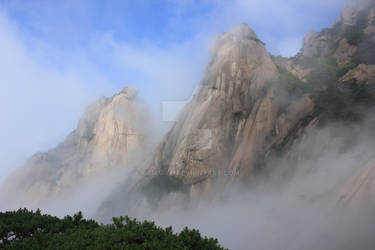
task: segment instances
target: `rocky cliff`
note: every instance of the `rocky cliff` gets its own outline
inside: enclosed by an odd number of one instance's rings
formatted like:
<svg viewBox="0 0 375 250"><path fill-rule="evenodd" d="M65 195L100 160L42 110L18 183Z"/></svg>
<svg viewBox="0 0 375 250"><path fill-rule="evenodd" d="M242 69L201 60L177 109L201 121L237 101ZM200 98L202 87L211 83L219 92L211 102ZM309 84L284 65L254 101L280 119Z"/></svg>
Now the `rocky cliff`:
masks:
<svg viewBox="0 0 375 250"><path fill-rule="evenodd" d="M357 136L364 118L359 110L365 108L372 107L374 94L374 74L373 69L375 61L374 19L375 5L374 1L360 1L360 3L349 4L343 11L338 21L328 28L321 31L309 33L304 40L302 50L293 58L272 57L265 49L264 45L251 28L244 24L216 37L211 45L211 61L195 95L182 111L173 127L156 150L151 160L146 163L144 177L134 184L127 184L133 187L124 189L125 183L116 192L117 198L111 197L102 205L101 216L110 208L119 212L129 208L129 203L134 207L158 207L166 196L180 197L184 200L191 202L217 194L215 187L239 183L250 185L257 182L257 175L269 175L276 171L287 173L294 172L302 155L290 154L291 149L303 144L303 139L312 131L323 127L331 123L340 122L350 125L340 147L350 147L350 141ZM311 149L306 158L319 157L324 150L318 144L315 149ZM275 158L280 159L289 164L272 164Z"/></svg>
<svg viewBox="0 0 375 250"><path fill-rule="evenodd" d="M147 112L142 102L138 99L136 87L124 87L121 92L110 98L103 97L97 100L88 107L80 120L76 129L60 144L56 148L43 153L38 153L31 157L23 167L18 170L6 180L1 189L7 191L2 194L2 200L7 208L29 206L38 206L51 199L63 199L70 196L73 189L84 182L113 170L125 170L129 167L129 163L137 153L141 152L146 142L148 133L146 125L148 121Z"/></svg>
<svg viewBox="0 0 375 250"><path fill-rule="evenodd" d="M318 32L310 32L305 38L300 52L292 58L275 57L268 53L263 42L247 24L242 24L214 39L211 46L211 59L204 76L194 96L181 112L172 128L149 157L144 151L148 133L146 113L134 87L127 87L113 97L99 99L86 110L77 127L64 142L48 152L36 154L20 169L7 180L2 189L8 192L1 197L11 208L27 205L37 206L50 199L62 199L78 185L112 170L122 170L121 178L126 177L103 203L97 215L103 219L146 208L169 207L168 199L175 203L190 204L219 197L225 188L239 185L249 191L260 182L288 183L297 175L304 175L330 165L345 165L347 169L357 168L355 172L345 171L339 186L331 185L329 193L324 187L321 194L306 198L326 197L326 192L338 204L357 205L374 199L374 170L375 154L373 142L375 121L371 117L375 98L375 2L368 0L354 0L342 12L338 20L331 27ZM124 175L135 155L141 155L145 160L129 173ZM346 151L356 156L356 161L349 161L343 156ZM366 146L357 147L360 141L366 141Z"/></svg>

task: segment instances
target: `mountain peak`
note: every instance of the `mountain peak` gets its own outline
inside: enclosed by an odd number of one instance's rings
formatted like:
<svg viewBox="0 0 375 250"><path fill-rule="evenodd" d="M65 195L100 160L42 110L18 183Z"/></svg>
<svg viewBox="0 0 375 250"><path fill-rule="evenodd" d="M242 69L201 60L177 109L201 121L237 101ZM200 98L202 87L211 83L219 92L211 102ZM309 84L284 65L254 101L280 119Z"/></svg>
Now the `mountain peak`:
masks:
<svg viewBox="0 0 375 250"><path fill-rule="evenodd" d="M254 32L247 24L243 23L226 32L215 37L211 45L210 51L212 56L220 53L218 52L229 52L232 48L237 47L248 47L259 48L264 46L264 43L260 41L255 32ZM228 53L223 53L226 54Z"/></svg>
<svg viewBox="0 0 375 250"><path fill-rule="evenodd" d="M45 153L39 153L32 157L25 165L22 171L16 173L8 179L4 185L15 192L5 195L9 208L16 208L20 204L27 204L39 207L52 197L65 197L71 190L79 185L110 171L119 171L123 173L129 170L129 162L136 159L135 154L146 148L148 112L142 102L137 99L137 86L127 86L122 89L120 93L116 94L111 98L102 97L95 101L87 108L79 122L77 127L61 144Z"/></svg>
<svg viewBox="0 0 375 250"><path fill-rule="evenodd" d="M373 0L351 0L344 9L343 9L339 18L339 22L341 22L345 25L351 26L356 25L357 21L363 16L362 12L370 9L375 7L375 1Z"/></svg>
<svg viewBox="0 0 375 250"><path fill-rule="evenodd" d="M136 98L138 94L138 90L137 86L133 85L129 85L131 86L126 86L122 89L120 93L126 95L126 96L128 99L132 99Z"/></svg>
<svg viewBox="0 0 375 250"><path fill-rule="evenodd" d="M258 39L259 40L255 32L245 23L242 23L240 24L234 28L228 31L226 34L230 36L238 39L242 39L246 40L250 39L250 40L254 39Z"/></svg>

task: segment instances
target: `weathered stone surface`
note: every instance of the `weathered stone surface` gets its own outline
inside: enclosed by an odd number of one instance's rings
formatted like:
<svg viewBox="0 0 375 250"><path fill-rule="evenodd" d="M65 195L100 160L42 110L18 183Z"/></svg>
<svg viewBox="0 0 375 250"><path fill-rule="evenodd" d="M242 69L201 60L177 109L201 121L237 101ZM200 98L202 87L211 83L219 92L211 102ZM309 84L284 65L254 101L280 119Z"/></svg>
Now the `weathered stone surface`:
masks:
<svg viewBox="0 0 375 250"><path fill-rule="evenodd" d="M369 8L373 7L373 0L353 0L348 3L348 4L342 11L340 16L338 22L340 22L345 26L352 26L356 25L359 18L362 13L361 12Z"/></svg>
<svg viewBox="0 0 375 250"><path fill-rule="evenodd" d="M279 65L280 65L288 71L300 79L301 81L306 82L307 82L307 78L309 74L310 74L312 70L309 68L304 68L300 65L296 63L293 62L293 60L287 59L285 60L279 61Z"/></svg>
<svg viewBox="0 0 375 250"><path fill-rule="evenodd" d="M144 146L147 134L146 125L148 120L147 113L141 101L137 99L137 87L125 87L121 92L110 98L102 97L90 105L86 110L79 122L76 130L69 135L66 140L55 148L45 153L36 153L23 167L18 170L5 182L4 187L8 190L12 190L7 198L9 205L13 203L14 207L39 205L44 201L53 198L61 199L69 194L70 189L104 172L115 169L126 169L131 155L140 152Z"/></svg>
<svg viewBox="0 0 375 250"><path fill-rule="evenodd" d="M312 113L315 105L313 101L308 95L304 95L296 104L290 107L289 108L286 112L279 116L277 120L275 130L276 130L276 134L278 139L281 140L286 137L289 133L291 129L293 129L296 124L304 117Z"/></svg>
<svg viewBox="0 0 375 250"><path fill-rule="evenodd" d="M212 45L211 50L212 59L206 70L206 73L193 99L184 109L173 127L158 148L148 168L158 173L175 178L184 188L191 200L199 199L201 195L214 192L216 182L225 179L224 184L238 179L248 180L257 168L271 154L274 146L287 148L293 144L293 140L303 137L305 129L310 130L319 125L319 115L315 114L316 103L308 93L294 98L282 95L277 82L280 73L276 65L285 69L308 84L322 84L308 82L309 75L315 70L319 69L319 63L331 63L328 67L337 67L332 63L334 59L341 68L351 62L357 51L357 46L351 45L344 36L346 30L344 26L357 24L359 9L349 5L332 29L326 29L321 32L311 32L306 37L300 54L291 59L273 58L266 52L262 43L253 31L243 24L228 32L217 36ZM364 65L350 71L342 79L354 77L359 80L370 79L372 75L372 65ZM133 190L152 186L159 177L146 176Z"/></svg>
<svg viewBox="0 0 375 250"><path fill-rule="evenodd" d="M279 88L277 80L280 74L271 56L266 52L264 45L247 25L243 24L224 34L217 36L213 42L211 50L212 59L206 70L206 73L195 95L191 101L182 111L173 127L158 147L148 168L150 172L160 173L180 181L191 200L197 200L202 194L206 195L214 190L215 182L222 181L229 183L235 180L245 180L251 176L259 161L263 159L271 144L285 139L303 117L308 115L314 110L314 102L306 95L288 103L285 112L281 108L283 100L278 95ZM159 175L144 177L134 189L138 190L151 189Z"/></svg>
<svg viewBox="0 0 375 250"><path fill-rule="evenodd" d="M346 38L342 38L344 39L340 40L339 45L334 55L334 59L335 58L338 65L343 66L347 64L351 61L357 50L357 47L349 44Z"/></svg>
<svg viewBox="0 0 375 250"><path fill-rule="evenodd" d="M281 66L307 84L322 84L308 81L309 75L315 70L322 70L316 79L323 79L328 74L336 75L336 61L340 67L349 64L360 47L349 43L343 36L346 27L357 25L359 14L364 8L351 5L343 11L335 28L309 33L304 40L301 52L295 58L277 60L269 55L254 31L244 24L216 37L211 46L211 61L206 70L205 75L195 95L180 114L174 125L150 158L140 165L138 169L145 170L145 175L135 176L130 182L123 182L115 194L115 199L109 200L111 213L117 204L117 211L122 214L124 206L132 206L136 209L148 207L152 201L164 206L175 199L194 201L199 200L204 195L215 192L218 183L226 185L238 180L249 181L261 164L265 164L269 156L277 150L274 146L280 147L284 150L294 143L295 138L301 139L300 150L285 160L285 165L289 165L291 159L305 158L301 151L309 152L310 157L301 161L312 166L315 159L327 148L316 142L313 153L308 142L304 142L305 131L314 129L319 123L319 115L315 113L317 104L310 93L294 94L285 93L287 88L278 81L281 73L276 65ZM43 198L60 195L83 179L87 179L111 168L126 167L128 153L137 152L144 144L146 130L144 113L137 99L137 89L127 86L118 94L110 98L101 98L89 107L80 121L76 130L58 147L46 153L37 154L31 158L24 168L15 174L8 183L22 188L20 199L38 201ZM341 78L342 82L353 80L364 82L374 78L375 66L361 64L348 72ZM364 29L365 34L372 35L375 9L370 9L367 25ZM372 169L363 174L368 178L373 179ZM322 88L313 93L317 95L327 89ZM136 196L140 193L146 193L147 198ZM292 78L294 84L302 84ZM322 66L328 68L327 72L321 69ZM371 187L373 180L367 182ZM13 182L17 178L23 181ZM301 86L291 86L297 89Z"/></svg>
<svg viewBox="0 0 375 250"><path fill-rule="evenodd" d="M359 83L366 83L370 81L375 79L375 65L370 65L360 64L355 68L346 73L340 80L342 82L347 82L352 80L356 80Z"/></svg>
<svg viewBox="0 0 375 250"><path fill-rule="evenodd" d="M259 100L262 92L270 96L265 89L271 80L275 80L278 75L277 69L268 53L265 51L264 47L252 30L245 25L241 25L235 29L217 37L214 41L212 51L213 58L200 87L187 110L182 115L183 119L177 120L176 125L165 139L165 145L161 149L163 158L159 160L166 165L168 174L179 178L186 184L195 184L208 178L212 169L235 169L239 167L236 163L230 163L231 156L244 138L243 136L250 128L244 126L249 115L258 113L258 120L264 124L259 124L259 129L269 129L263 128L267 114L264 112L269 112L268 106L273 106L269 96L266 101ZM165 156L173 156L169 159Z"/></svg>
<svg viewBox="0 0 375 250"><path fill-rule="evenodd" d="M360 42L363 37L360 37L362 33L368 36L373 36L373 40L375 41L375 25L374 27L375 13L374 2L371 0L353 0L343 9L337 22L334 23L330 29L324 29L320 32L312 31L307 34L303 41L303 46L301 50L301 55L305 57L314 58L325 57L329 57L333 55L339 65L342 66L350 62L351 58L356 54L358 44L352 45L346 37L352 37L354 43Z"/></svg>
<svg viewBox="0 0 375 250"><path fill-rule="evenodd" d="M375 8L371 8L371 9L368 16L368 26L364 29L364 33L367 35L372 36L372 39L375 44Z"/></svg>
<svg viewBox="0 0 375 250"><path fill-rule="evenodd" d="M314 31L310 31L304 39L303 42L302 55L308 57L315 57L324 56L328 55L331 51L330 48L329 43L331 39L329 36L330 35L322 34Z"/></svg>

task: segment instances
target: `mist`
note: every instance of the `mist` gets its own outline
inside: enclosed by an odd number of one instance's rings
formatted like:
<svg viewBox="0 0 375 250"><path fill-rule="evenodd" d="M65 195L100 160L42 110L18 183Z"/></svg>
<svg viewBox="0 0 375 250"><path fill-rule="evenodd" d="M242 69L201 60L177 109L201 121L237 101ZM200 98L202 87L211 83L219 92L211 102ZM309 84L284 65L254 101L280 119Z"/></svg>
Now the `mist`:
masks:
<svg viewBox="0 0 375 250"><path fill-rule="evenodd" d="M161 103L165 101L187 101L203 76L205 66L209 60L208 46L214 36L242 22L248 22L266 43L268 48L273 54L294 55L301 46L303 36L311 29L318 30L331 24L336 18L345 1L306 1L302 6L295 1L285 3L281 1L235 1L224 3L210 0L200 8L196 8L196 1L167 2L166 19L161 25L160 35L156 37L150 30L138 31L149 24L139 22L137 26L132 26L131 18L139 20L150 11L143 2L139 9L127 2L117 3L117 7L86 2L64 1L57 5L41 1L23 3L5 0L0 6L0 31L3 37L0 48L3 56L1 61L2 85L0 102L2 122L0 150L1 180L34 153L47 150L58 144L74 129L79 118L88 104L101 96L110 96L126 85L130 84L139 86L142 98L149 103L157 119L161 120L162 114ZM107 22L98 26L95 16L100 14ZM308 10L303 17L296 15L298 8ZM187 11L193 11L195 15L187 16ZM162 122L160 126L171 126ZM158 16L154 21L161 21ZM19 140L24 141L20 146Z"/></svg>
<svg viewBox="0 0 375 250"><path fill-rule="evenodd" d="M374 146L372 126L373 122L361 125L362 131L358 133L359 126L355 128L348 124L328 124L321 128L309 130L303 138L295 142L287 157L273 159L267 166L272 170L268 176L258 177L254 186L248 187L229 185L225 186L219 185L213 187L214 192L196 201L186 202L183 196L177 193L172 193L160 200L157 210L143 209L138 206L136 211L131 211L129 214L139 219L151 220L162 226L173 226L174 230L181 230L186 226L199 229L202 234L219 239L219 243L230 249L343 249L371 249L375 243L371 232L375 229L373 223L374 217L371 211L373 205L370 200L364 200L357 204L348 198L352 192L357 192L354 183L368 168L373 168L375 155L373 151ZM347 148L347 139L357 141ZM357 209L351 209L353 205L358 205Z"/></svg>
<svg viewBox="0 0 375 250"><path fill-rule="evenodd" d="M178 113L181 104L189 101L203 76L205 67L209 62L209 45L214 36L242 22L247 22L265 43L267 50L274 55L293 56L300 50L303 38L309 30L331 26L346 1L337 0L331 1L232 1L228 2L210 1L199 10L193 8L197 0L170 3L168 19L155 31L141 30L150 23L131 26L131 4L124 4L125 14L117 12L111 8L103 13L114 13L110 22L97 29L93 28L98 5L92 6L84 1L77 7L73 1L66 1L60 17L66 20L69 13L74 13L73 20L66 25L61 20L49 26L51 5L46 4L39 15L16 4L8 2L0 6L0 51L3 56L0 62L2 89L0 96L0 162L1 168L0 183L12 174L22 172L22 166L32 154L54 148L75 128L86 107L101 96L112 96L126 85L136 85L140 91L140 97L150 112L149 133L151 138L145 149L133 156L127 168L104 172L68 190L65 197L54 197L39 205L21 204L33 209L41 207L42 211L61 217L81 210L87 218L103 219L98 215L101 206L109 196L126 199L125 191L144 176L134 174L142 172L159 144L174 122L164 104L172 105L172 113ZM367 210L350 210L341 204L352 206L351 195L356 189L355 184L363 173L372 169L375 163L372 110L360 109L363 118L360 124L330 123L308 130L303 137L295 141L287 155L269 158L266 168L271 170L264 176L258 176L255 184L215 186L214 192L191 203L186 202L186 196L173 192L159 201L158 208L121 211L122 215L127 214L140 220L151 220L162 226L172 226L177 232L186 226L199 229L202 235L218 238L221 245L230 249L364 249L371 249L375 242L371 234L374 230L373 215ZM18 205L2 203L0 210L16 209ZM187 17L185 10L194 9L192 17ZM12 190L6 195L16 197L17 193ZM25 20L30 21L32 28L23 25ZM16 19L19 13L25 15L24 20ZM123 194L119 190L119 186L126 187ZM74 27L74 21L85 24ZM374 204L363 204L371 210ZM119 19L122 14L127 16L127 20ZM121 31L123 25L131 31ZM67 31L62 35L57 29ZM73 37L71 41L64 36ZM119 211L112 211L117 216Z"/></svg>

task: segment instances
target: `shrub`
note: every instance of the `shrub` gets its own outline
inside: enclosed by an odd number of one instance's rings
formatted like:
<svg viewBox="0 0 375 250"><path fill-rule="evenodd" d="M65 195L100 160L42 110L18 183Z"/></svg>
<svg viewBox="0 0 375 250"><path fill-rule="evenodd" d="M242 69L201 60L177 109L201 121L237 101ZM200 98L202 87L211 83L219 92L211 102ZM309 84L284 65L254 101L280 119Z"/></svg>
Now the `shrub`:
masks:
<svg viewBox="0 0 375 250"><path fill-rule="evenodd" d="M197 249L225 249L219 246L217 239L202 237L199 231L186 228L178 234L173 232L171 226L165 229L158 227L152 222L146 221L142 222L126 217L113 218L113 224L105 225L99 225L96 221L84 219L81 212L71 216L67 216L62 219L49 215L42 215L39 210L35 212L24 209L20 209L16 211L0 213L0 249Z"/></svg>
<svg viewBox="0 0 375 250"><path fill-rule="evenodd" d="M362 38L363 38L364 34L362 30L357 27L350 27L345 30L343 35L347 40L349 44L354 45L358 45Z"/></svg>
<svg viewBox="0 0 375 250"><path fill-rule="evenodd" d="M303 94L311 92L312 90L310 85L304 82L294 75L285 69L281 67L279 67L280 77L275 81L275 85L286 91L287 94L291 97L297 97L303 95Z"/></svg>

